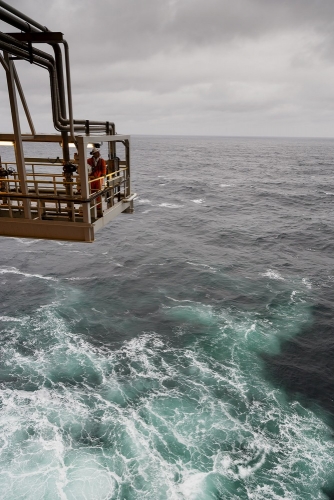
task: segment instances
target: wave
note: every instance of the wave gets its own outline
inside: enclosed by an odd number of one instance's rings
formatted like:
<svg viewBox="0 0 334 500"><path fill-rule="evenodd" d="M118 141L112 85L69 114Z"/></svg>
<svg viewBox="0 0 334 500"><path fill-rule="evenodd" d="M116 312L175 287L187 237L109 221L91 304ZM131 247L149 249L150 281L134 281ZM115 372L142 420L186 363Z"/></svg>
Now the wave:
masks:
<svg viewBox="0 0 334 500"><path fill-rule="evenodd" d="M261 273L261 275L265 277L269 277L271 279L275 280L279 280L284 281L284 279L278 271L270 269L268 269L265 273Z"/></svg>
<svg viewBox="0 0 334 500"><path fill-rule="evenodd" d="M12 322L10 340L2 343L3 383L0 393L1 402L0 495L9 499L19 498L23 490L27 499L51 497L104 499L141 498L181 499L228 498L233 494L240 498L254 497L263 500L277 496L293 498L302 490L306 496L316 492L333 467L331 435L326 425L311 411L286 398L282 390L275 389L264 377L257 356L264 348L269 352L277 352L280 338L296 334L295 320L304 323L308 310L303 303L290 303L268 322L254 314L215 308L211 305L188 299L181 300L168 296L168 307L159 309L160 319L157 323L175 325L174 336L167 339L157 331L143 332L112 350L104 346L94 346L87 335L73 333L71 323L64 320L72 307L70 299L40 309L23 324ZM97 306L89 310L95 322L108 321L108 312ZM282 479L282 471L291 468L301 473ZM139 322L131 313L127 315L127 324ZM312 453L313 442L317 442L317 454ZM73 301L81 301L80 295L75 295ZM8 460L9 452L16 460ZM301 472L307 468L307 478Z"/></svg>
<svg viewBox="0 0 334 500"><path fill-rule="evenodd" d="M49 276L45 276L38 274L32 274L21 271L14 267L2 267L4 268L0 268L0 274L12 274L21 275L28 278L36 278L49 281L55 281L55 282L59 281L59 279L54 277Z"/></svg>
<svg viewBox="0 0 334 500"><path fill-rule="evenodd" d="M181 208L184 206L182 205L168 203L164 202L166 203L162 203L158 205L159 207L166 208Z"/></svg>
<svg viewBox="0 0 334 500"><path fill-rule="evenodd" d="M148 199L138 197L136 201L137 203L142 204L152 204L152 201Z"/></svg>

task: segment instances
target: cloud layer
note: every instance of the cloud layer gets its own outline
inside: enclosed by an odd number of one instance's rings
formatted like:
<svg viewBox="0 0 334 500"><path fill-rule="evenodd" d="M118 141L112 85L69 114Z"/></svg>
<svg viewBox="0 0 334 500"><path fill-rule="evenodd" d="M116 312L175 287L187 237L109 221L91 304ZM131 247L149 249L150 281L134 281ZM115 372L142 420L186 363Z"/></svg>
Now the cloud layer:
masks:
<svg viewBox="0 0 334 500"><path fill-rule="evenodd" d="M243 135L332 136L334 97L333 85L334 66L332 61L334 2L326 0L235 0L143 0L139 3L134 0L98 0L94 3L87 0L55 0L46 8L43 0L12 0L12 5L52 30L63 32L70 46L75 117L80 118L114 120L120 133ZM17 65L38 130L48 131L53 128L48 116L49 105L47 76L38 68L32 68L26 62L18 62ZM0 113L7 116L4 73L0 67ZM11 124L8 117L4 124Z"/></svg>

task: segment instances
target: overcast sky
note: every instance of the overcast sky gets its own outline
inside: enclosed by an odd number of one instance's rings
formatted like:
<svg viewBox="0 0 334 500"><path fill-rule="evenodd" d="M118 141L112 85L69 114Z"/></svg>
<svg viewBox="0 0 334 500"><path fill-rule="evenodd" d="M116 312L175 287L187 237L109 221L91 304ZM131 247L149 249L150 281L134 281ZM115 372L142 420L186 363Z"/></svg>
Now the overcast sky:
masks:
<svg viewBox="0 0 334 500"><path fill-rule="evenodd" d="M115 121L118 133L135 134L172 134L195 135L332 137L334 130L334 0L51 0L7 0L10 4L53 31L62 31L70 47L73 101L75 118ZM38 132L52 131L48 78L46 71L22 61L16 64ZM0 97L1 131L9 131L11 127L7 99L5 73L0 65ZM28 131L27 123L22 119L22 131ZM1 24L1 31L14 31L9 29Z"/></svg>

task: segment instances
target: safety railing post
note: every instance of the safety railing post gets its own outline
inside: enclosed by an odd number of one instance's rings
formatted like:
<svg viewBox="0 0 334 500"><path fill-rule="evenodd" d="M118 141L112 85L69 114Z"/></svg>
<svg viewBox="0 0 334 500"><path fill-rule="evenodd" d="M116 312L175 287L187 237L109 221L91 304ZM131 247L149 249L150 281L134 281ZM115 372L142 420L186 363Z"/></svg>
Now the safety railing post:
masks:
<svg viewBox="0 0 334 500"><path fill-rule="evenodd" d="M127 187L126 192L126 196L130 196L131 194L130 175L130 142L127 138L127 140L125 140L126 160L126 181Z"/></svg>

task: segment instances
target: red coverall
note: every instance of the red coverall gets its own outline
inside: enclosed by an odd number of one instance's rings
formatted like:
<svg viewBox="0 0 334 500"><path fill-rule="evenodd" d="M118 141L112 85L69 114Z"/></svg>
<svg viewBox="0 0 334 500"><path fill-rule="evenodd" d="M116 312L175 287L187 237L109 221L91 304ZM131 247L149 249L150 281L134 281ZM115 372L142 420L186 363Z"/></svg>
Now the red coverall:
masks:
<svg viewBox="0 0 334 500"><path fill-rule="evenodd" d="M104 159L100 157L99 157L98 161L96 165L93 157L92 157L87 160L87 162L92 168L92 172L89 177L91 178L89 179L103 177L106 175L106 163ZM103 179L99 179L90 183L92 193L96 192L101 189L102 189L103 183ZM99 203L97 206L98 209L101 209L101 203ZM100 196L96 201L101 202L101 198Z"/></svg>

